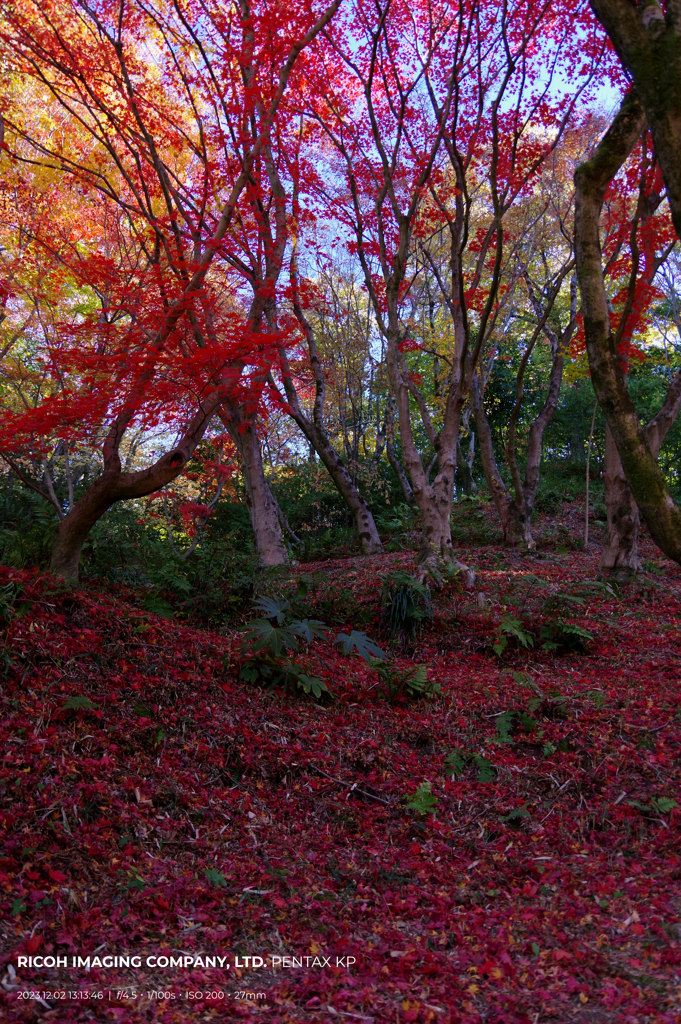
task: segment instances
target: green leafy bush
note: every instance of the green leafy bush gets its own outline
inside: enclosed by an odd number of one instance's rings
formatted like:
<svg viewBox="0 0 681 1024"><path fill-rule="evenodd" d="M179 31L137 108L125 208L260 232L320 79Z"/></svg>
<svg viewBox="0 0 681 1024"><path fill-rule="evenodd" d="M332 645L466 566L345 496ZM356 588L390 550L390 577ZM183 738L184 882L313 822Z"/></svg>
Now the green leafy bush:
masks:
<svg viewBox="0 0 681 1024"><path fill-rule="evenodd" d="M433 618L433 609L429 587L406 572L397 570L384 577L380 598L382 613L381 619L393 634L406 634L412 637L422 628L422 624Z"/></svg>
<svg viewBox="0 0 681 1024"><path fill-rule="evenodd" d="M312 694L317 700L325 695L332 696L330 689L322 679L307 674L295 662L288 660L279 663L274 658L260 657L253 657L243 662L240 672L240 678L245 681L262 685L269 691L280 687L283 693L296 690L308 694Z"/></svg>

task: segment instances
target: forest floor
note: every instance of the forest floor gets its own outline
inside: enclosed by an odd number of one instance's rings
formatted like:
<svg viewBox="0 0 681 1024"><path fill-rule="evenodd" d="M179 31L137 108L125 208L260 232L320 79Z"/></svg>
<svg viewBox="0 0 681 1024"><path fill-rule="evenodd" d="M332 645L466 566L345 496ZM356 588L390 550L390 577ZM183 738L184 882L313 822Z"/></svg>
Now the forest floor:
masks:
<svg viewBox="0 0 681 1024"><path fill-rule="evenodd" d="M599 548L571 549L581 527L579 504L539 524L539 555L524 555L493 544L486 511L469 510L468 533L479 541L459 551L479 577L471 594L455 580L433 593L437 615L415 639L392 643L379 621L380 578L391 569L414 567L413 550L292 567L290 581L309 576L318 619L365 631L390 653L396 683L419 663L441 690L429 699L389 700L377 673L359 657L317 640L298 661L329 685L333 700L270 692L239 680L242 632L201 630L142 611L133 593L85 585L75 589L38 572L0 568L4 596L0 674L0 1018L10 1021L182 1022L220 1020L494 1024L679 1022L681 1011L681 775L681 569L643 541L644 572L616 595L583 581L597 579ZM227 956L228 969L147 966L147 956ZM142 968L72 967L72 957L142 956ZM68 957L68 967L18 967L18 956Z"/></svg>

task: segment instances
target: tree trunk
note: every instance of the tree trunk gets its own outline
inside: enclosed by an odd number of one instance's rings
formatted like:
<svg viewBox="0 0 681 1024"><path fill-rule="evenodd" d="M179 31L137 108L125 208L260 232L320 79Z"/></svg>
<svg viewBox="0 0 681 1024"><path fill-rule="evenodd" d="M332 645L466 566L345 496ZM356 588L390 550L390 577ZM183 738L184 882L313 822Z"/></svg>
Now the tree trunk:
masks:
<svg viewBox="0 0 681 1024"><path fill-rule="evenodd" d="M675 503L626 386L613 335L604 283L599 230L600 214L606 189L635 146L645 126L645 115L637 95L631 91L625 98L615 119L590 160L579 167L575 173L576 200L575 207L575 241L577 266L584 318L585 339L594 389L616 443L626 476L637 504L654 540L665 554L681 564L681 510Z"/></svg>
<svg viewBox="0 0 681 1024"><path fill-rule="evenodd" d="M104 446L104 471L73 506L67 515L61 518L53 539L50 568L53 573L74 580L78 579L79 561L82 547L92 527L105 512L118 501L142 497L161 489L177 477L183 471L204 434L212 417L225 396L223 388L218 387L203 401L176 447L147 468L136 472L123 472L116 442L109 447L109 438ZM114 424L112 434L118 427Z"/></svg>
<svg viewBox="0 0 681 1024"><path fill-rule="evenodd" d="M335 486L353 517L357 532L361 552L365 555L382 554L383 548L373 516L366 501L355 484L347 468L327 438L324 432L316 429L315 425L305 418L294 416L295 420L309 441L315 448L327 470Z"/></svg>
<svg viewBox="0 0 681 1024"><path fill-rule="evenodd" d="M324 410L326 387L319 357L314 331L304 312L300 297L296 242L292 248L290 274L294 312L306 339L311 366L315 381L315 396L311 418L302 410L291 372L287 353L284 347L279 348L279 359L285 393L291 415L311 446L315 449L325 466L333 482L353 517L361 551L365 556L382 553L383 547L370 509L348 470L330 442L324 428ZM271 386L277 388L270 373L268 380ZM297 216L297 197L292 205Z"/></svg>
<svg viewBox="0 0 681 1024"><path fill-rule="evenodd" d="M394 400L392 396L388 396L385 413L386 451L388 461L396 476L407 505L415 506L414 494L402 464L395 451L394 444Z"/></svg>
<svg viewBox="0 0 681 1024"><path fill-rule="evenodd" d="M50 563L50 571L55 575L77 581L79 574L79 564L82 548L92 528L98 520L117 500L114 496L118 479L121 475L115 466L104 472L75 504L68 514L60 520L53 538Z"/></svg>
<svg viewBox="0 0 681 1024"><path fill-rule="evenodd" d="M499 471L494 452L492 434L485 411L477 371L471 378L470 396L477 429L481 459L487 485L496 507L500 518L505 543L515 545L529 534L531 548L535 545L521 507L514 501Z"/></svg>
<svg viewBox="0 0 681 1024"><path fill-rule="evenodd" d="M639 512L627 481L619 454L610 428L606 424L604 488L607 513L607 533L602 549L600 564L601 569L637 571L639 567L638 546Z"/></svg>
<svg viewBox="0 0 681 1024"><path fill-rule="evenodd" d="M462 415L462 423L464 430L468 432L470 436L467 454L464 453L460 434L457 440L457 471L456 480L457 494L461 492L466 496L470 496L478 489L473 476L472 470L475 453L475 432L470 429L469 421L471 409L467 406Z"/></svg>
<svg viewBox="0 0 681 1024"><path fill-rule="evenodd" d="M678 0L666 0L666 16L655 0L639 1L638 7L630 0L590 0L591 7L609 36L622 63L629 73L642 106L652 135L655 153L661 169L676 235L681 239L681 5Z"/></svg>
<svg viewBox="0 0 681 1024"><path fill-rule="evenodd" d="M240 409L229 405L227 414L221 413L221 418L239 453L244 480L246 499L253 530L258 559L265 567L287 564L288 556L281 529L278 503L265 477L259 438L255 424L243 415Z"/></svg>
<svg viewBox="0 0 681 1024"><path fill-rule="evenodd" d="M525 477L522 486L523 511L522 518L523 537L528 549L534 549L536 544L531 534L531 520L540 480L541 461L544 432L552 420L558 405L564 365L564 354L567 349L574 329L576 316L576 287L572 288L573 295L571 303L572 314L570 322L559 337L551 331L546 331L554 351L548 391L544 405L530 426L526 459ZM513 453L513 464L515 467L515 453Z"/></svg>

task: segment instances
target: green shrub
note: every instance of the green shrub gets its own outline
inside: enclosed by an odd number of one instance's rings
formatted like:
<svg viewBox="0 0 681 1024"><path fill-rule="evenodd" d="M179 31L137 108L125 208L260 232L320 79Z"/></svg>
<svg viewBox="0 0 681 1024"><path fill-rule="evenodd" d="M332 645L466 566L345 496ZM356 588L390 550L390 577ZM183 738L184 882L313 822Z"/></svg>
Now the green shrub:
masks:
<svg viewBox="0 0 681 1024"><path fill-rule="evenodd" d="M423 623L433 618L433 609L429 587L406 572L397 570L384 577L380 598L382 610L381 621L386 624L392 635L407 634L413 638L422 627Z"/></svg>

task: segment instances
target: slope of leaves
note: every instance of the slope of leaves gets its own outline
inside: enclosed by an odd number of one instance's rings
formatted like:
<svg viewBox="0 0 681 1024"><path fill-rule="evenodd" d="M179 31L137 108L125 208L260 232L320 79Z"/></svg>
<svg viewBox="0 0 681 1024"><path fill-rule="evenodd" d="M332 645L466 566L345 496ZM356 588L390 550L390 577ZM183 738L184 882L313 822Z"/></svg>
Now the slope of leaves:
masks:
<svg viewBox="0 0 681 1024"><path fill-rule="evenodd" d="M436 618L410 653L442 687L432 701L392 704L383 699L375 670L327 643L310 649L305 667L331 687L334 702L284 698L238 682L240 636L203 632L158 619L119 598L14 570L0 570L5 647L0 738L2 1011L8 1020L161 1022L239 1018L278 1021L540 1021L667 1022L678 1020L678 976L681 963L679 793L681 730L679 702L679 569L666 562L616 600L601 594L570 611L570 619L595 635L587 653L562 655L510 645L500 658L491 649L504 609L528 572L556 590L595 576L596 554L573 553L529 561L490 547L474 553L486 603L455 589L436 600ZM19 953L94 954L212 952L230 955L356 956L354 969L134 971L108 969L6 972ZM360 605L380 616L374 580L385 570L408 567L409 554L318 565L331 585L351 587ZM36 1003L18 998L22 989L126 989L134 984L142 997L100 1005L78 1001ZM221 1003L151 1000L147 990L231 992ZM529 587L521 619L531 629L546 588ZM241 989L265 993L255 1004L232 998Z"/></svg>

